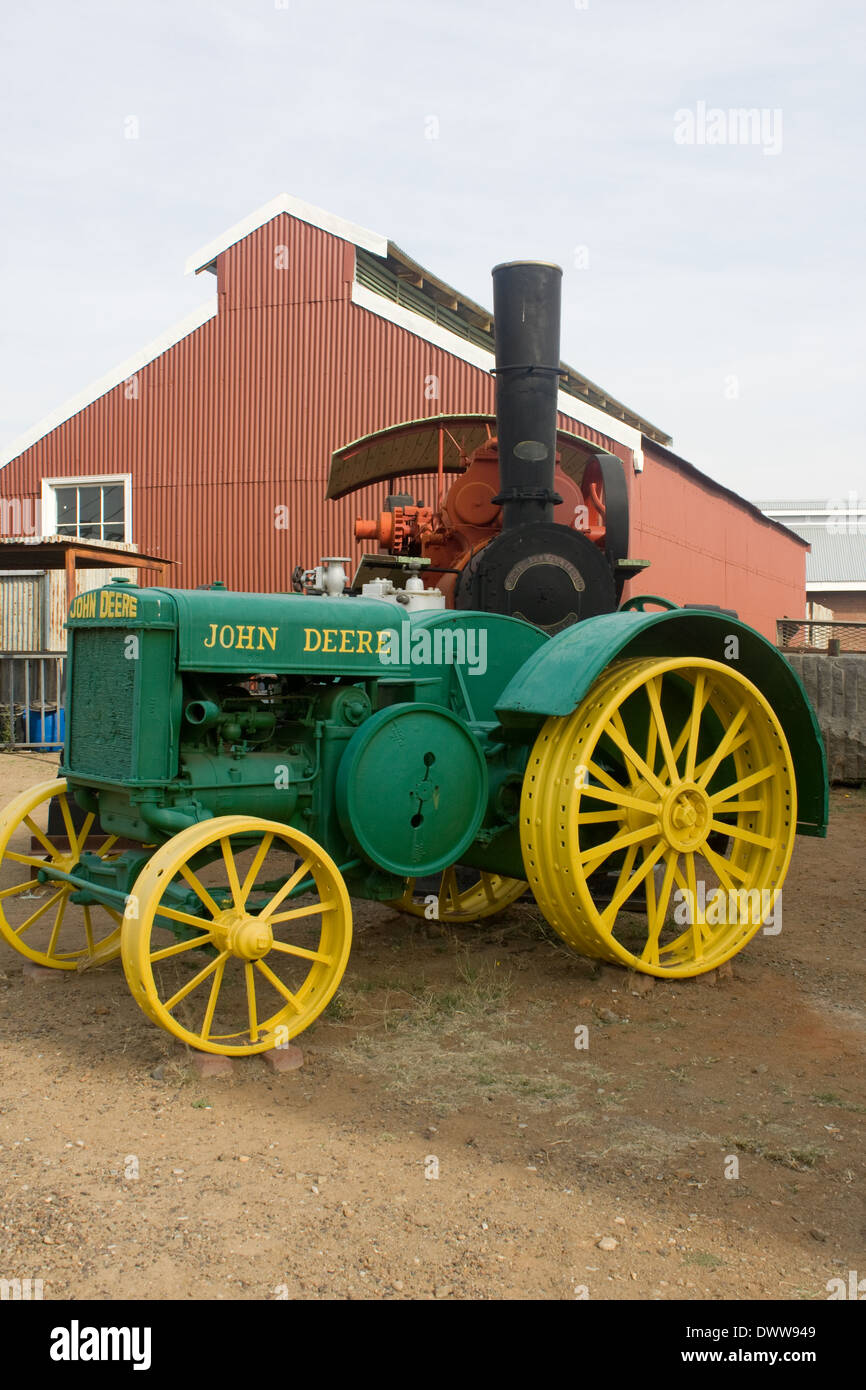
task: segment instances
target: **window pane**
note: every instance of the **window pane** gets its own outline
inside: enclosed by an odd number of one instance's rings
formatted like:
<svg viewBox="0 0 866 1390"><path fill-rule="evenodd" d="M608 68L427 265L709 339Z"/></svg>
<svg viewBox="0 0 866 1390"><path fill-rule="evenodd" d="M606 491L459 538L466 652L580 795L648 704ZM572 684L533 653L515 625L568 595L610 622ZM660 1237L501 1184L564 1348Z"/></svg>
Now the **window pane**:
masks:
<svg viewBox="0 0 866 1390"><path fill-rule="evenodd" d="M97 486L85 486L79 488L79 518L81 523L98 523L100 519L100 497L101 489Z"/></svg>
<svg viewBox="0 0 866 1390"><path fill-rule="evenodd" d="M122 485L107 485L102 488L103 500L103 520L107 523L124 522L124 490Z"/></svg>
<svg viewBox="0 0 866 1390"><path fill-rule="evenodd" d="M75 535L77 529L75 524L62 523L58 523L56 527L56 533L63 535Z"/></svg>
<svg viewBox="0 0 866 1390"><path fill-rule="evenodd" d="M121 542L124 540L124 528L123 523L108 522L103 526L104 539L112 541Z"/></svg>
<svg viewBox="0 0 866 1390"><path fill-rule="evenodd" d="M101 539L99 524L89 524L81 523L78 528L77 533L80 539L96 540Z"/></svg>
<svg viewBox="0 0 866 1390"><path fill-rule="evenodd" d="M77 488L55 488L58 530L61 524L74 526L77 520Z"/></svg>

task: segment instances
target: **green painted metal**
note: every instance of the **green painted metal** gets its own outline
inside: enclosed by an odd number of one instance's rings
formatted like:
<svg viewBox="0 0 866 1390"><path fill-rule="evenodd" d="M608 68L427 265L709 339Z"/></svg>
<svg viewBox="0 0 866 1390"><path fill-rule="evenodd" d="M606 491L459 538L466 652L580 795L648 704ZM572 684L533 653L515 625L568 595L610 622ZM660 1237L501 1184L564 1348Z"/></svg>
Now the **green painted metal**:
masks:
<svg viewBox="0 0 866 1390"><path fill-rule="evenodd" d="M473 733L460 718L446 709L432 704L410 703L379 710L355 732L342 757L335 784L338 813L345 834L370 860L394 874L418 877L438 872L459 861L476 837L487 807L488 779L484 751Z"/></svg>
<svg viewBox="0 0 866 1390"><path fill-rule="evenodd" d="M406 612L393 604L361 598L150 589L115 583L76 597L70 611L66 750L61 770L81 807L98 812L103 829L137 844L109 863L84 858L75 870L82 891L115 903L134 879L148 851L187 826L233 812L276 820L311 834L338 863L353 862L351 892L373 898L398 897L402 877L435 873L454 862L523 877L518 821L521 786L530 749L545 716L570 714L608 664L625 657L700 656L731 661L763 691L785 728L797 769L801 833L822 834L827 823L827 787L823 748L813 711L791 666L757 632L714 611L622 612L589 620L552 638L519 619L466 611ZM664 693L677 706L676 681Z"/></svg>
<svg viewBox="0 0 866 1390"><path fill-rule="evenodd" d="M773 708L785 732L795 764L798 796L798 834L825 835L828 817L828 789L826 756L816 716L799 678L782 655L756 631L728 615L699 608L658 613L615 613L592 618L559 634L538 650L510 681L497 703L497 712L504 726L534 728L547 716L571 714L604 668L617 659L662 656L702 657L730 663L757 686Z"/></svg>

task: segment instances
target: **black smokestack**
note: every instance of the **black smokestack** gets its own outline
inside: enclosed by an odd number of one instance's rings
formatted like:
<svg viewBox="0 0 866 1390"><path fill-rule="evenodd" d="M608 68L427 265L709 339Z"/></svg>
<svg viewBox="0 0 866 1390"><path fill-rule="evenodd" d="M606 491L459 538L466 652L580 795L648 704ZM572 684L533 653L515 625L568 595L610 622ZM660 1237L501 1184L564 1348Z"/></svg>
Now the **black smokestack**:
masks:
<svg viewBox="0 0 866 1390"><path fill-rule="evenodd" d="M503 505L503 531L537 521L552 522L554 505L562 500L554 491L557 397L559 380L560 324L562 269L556 265L530 262L501 263L493 269L496 399L500 492L495 500Z"/></svg>

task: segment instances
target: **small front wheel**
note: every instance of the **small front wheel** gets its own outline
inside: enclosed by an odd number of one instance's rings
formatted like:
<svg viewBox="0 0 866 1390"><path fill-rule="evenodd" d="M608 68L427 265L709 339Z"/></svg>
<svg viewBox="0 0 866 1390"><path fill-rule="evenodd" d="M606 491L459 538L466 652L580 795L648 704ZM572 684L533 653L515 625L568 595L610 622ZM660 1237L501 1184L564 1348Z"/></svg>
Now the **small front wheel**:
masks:
<svg viewBox="0 0 866 1390"><path fill-rule="evenodd" d="M173 837L154 854L137 879L127 904L122 934L122 961L132 994L149 1019L198 1050L232 1056L249 1055L287 1044L319 1017L340 984L351 948L351 906L343 876L329 855L308 835L279 823L246 816L224 816L195 825Z"/></svg>

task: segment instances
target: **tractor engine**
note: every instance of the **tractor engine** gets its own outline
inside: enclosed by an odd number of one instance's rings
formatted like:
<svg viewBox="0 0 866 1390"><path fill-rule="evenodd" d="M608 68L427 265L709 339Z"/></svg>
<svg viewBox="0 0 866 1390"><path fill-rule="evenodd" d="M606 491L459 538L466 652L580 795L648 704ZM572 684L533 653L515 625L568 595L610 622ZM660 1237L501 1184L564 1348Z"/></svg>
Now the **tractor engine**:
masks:
<svg viewBox="0 0 866 1390"><path fill-rule="evenodd" d="M354 591L391 557L425 559L429 578L450 607L500 613L523 618L551 634L583 619L615 610L626 580L646 565L628 558L628 494L621 460L588 441L557 428L561 277L559 266L521 262L498 266L493 270L496 362L496 416L442 416L389 428L339 450L334 456L327 495L337 498L374 481L419 471L436 471L436 503L423 503L404 493L391 493L378 517L355 522L356 539L376 543L380 551L365 555L353 586ZM459 470L457 477L446 486L446 473Z"/></svg>

